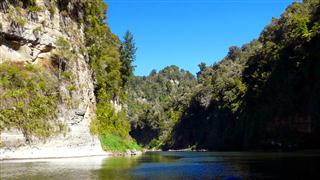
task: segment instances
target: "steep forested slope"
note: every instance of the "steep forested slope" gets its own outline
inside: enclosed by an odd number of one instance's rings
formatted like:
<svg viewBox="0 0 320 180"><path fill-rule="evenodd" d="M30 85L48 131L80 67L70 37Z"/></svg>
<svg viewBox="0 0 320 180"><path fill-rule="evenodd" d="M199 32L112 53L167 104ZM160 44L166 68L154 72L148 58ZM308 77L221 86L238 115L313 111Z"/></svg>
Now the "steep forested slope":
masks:
<svg viewBox="0 0 320 180"><path fill-rule="evenodd" d="M259 38L241 47L231 47L226 57L218 63L208 67L203 63L199 65L201 70L198 74L198 86L190 86L192 94L180 109L178 119L174 119L169 116L165 117L167 122L174 122L174 126L165 139L159 139L163 143L162 148L167 149L178 149L192 147L210 149L246 149L269 148L291 149L296 148L312 148L319 147L320 134L320 101L319 97L320 87L320 2L316 0L306 0L302 2L296 2L289 6L279 19L274 18L270 24L263 30ZM141 127L148 127L163 121L150 116L138 116L137 122L145 125ZM170 112L165 105L154 103L150 106L141 106L147 113L153 109L162 110L162 115ZM152 90L158 93L165 91L163 87L158 88L146 86L145 92ZM135 137L144 136L140 131L133 131ZM180 102L174 99L168 101L173 104ZM131 94L139 92L135 88ZM161 129L155 134L161 134ZM144 98L139 100L143 102Z"/></svg>
<svg viewBox="0 0 320 180"><path fill-rule="evenodd" d="M319 1L307 0L302 3L294 3L288 7L280 19L274 19L263 31L258 39L240 48L231 48L227 57L219 63L201 71L199 80L203 88L194 95L190 107L186 109L184 116L176 126L171 140L167 144L167 148L181 148L195 145L199 148L219 149L250 148L306 148L319 147L320 103L319 95L320 81L320 14ZM207 102L204 106L203 101Z"/></svg>

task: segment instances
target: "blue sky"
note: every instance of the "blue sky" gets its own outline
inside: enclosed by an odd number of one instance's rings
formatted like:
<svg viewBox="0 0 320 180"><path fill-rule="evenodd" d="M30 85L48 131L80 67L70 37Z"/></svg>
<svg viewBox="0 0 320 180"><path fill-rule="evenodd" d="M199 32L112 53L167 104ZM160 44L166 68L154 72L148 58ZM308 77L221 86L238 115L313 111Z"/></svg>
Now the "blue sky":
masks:
<svg viewBox="0 0 320 180"><path fill-rule="evenodd" d="M108 16L108 23L115 34L122 38L126 30L130 30L134 35L138 49L135 64L136 66L135 75L148 75L152 69L159 70L169 65L176 65L195 74L199 70L197 65L202 61L209 65L222 59L226 54L230 46L235 45L241 46L243 44L249 42L253 39L258 37L264 26L270 22L272 17L278 17L293 0L109 0L105 2L109 5Z"/></svg>

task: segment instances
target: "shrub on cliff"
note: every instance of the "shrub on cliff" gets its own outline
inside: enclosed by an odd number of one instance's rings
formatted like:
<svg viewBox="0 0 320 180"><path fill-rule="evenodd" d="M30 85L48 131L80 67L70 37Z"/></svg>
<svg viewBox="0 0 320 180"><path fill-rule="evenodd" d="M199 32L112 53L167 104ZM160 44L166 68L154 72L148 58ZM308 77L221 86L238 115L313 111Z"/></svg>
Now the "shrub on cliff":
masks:
<svg viewBox="0 0 320 180"><path fill-rule="evenodd" d="M25 65L22 63L5 62L5 63L0 64L0 130L15 128L21 130L27 141L30 141L33 136L41 138L46 138L63 129L63 125L56 121L56 108L59 101L59 96L56 77L52 76L43 69L39 67L30 65Z"/></svg>

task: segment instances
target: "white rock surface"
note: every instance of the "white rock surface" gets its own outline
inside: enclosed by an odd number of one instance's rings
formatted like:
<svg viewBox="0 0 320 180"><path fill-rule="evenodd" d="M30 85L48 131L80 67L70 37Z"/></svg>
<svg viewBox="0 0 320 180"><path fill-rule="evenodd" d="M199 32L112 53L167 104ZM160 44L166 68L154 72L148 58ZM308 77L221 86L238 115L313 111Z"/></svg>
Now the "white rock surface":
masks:
<svg viewBox="0 0 320 180"><path fill-rule="evenodd" d="M70 70L75 76L75 81L76 91L68 92L68 83L61 83L60 88L63 103L59 105L57 115L59 120L66 125L67 131L63 134L52 137L45 142L36 139L30 144L26 143L22 133L17 130L13 129L0 132L1 143L0 154L0 159L34 158L57 157L81 156L104 155L108 154L102 150L99 139L91 134L89 128L89 124L95 114L95 103L94 88L91 71L88 64L88 59L86 53L79 53L84 40L84 34L82 25L68 18L63 18L57 11L52 17L42 0L37 0L38 5L42 7L42 11L37 13L39 19L35 20L26 19L28 16L26 11L21 12L21 15L16 12L15 16L20 16L25 18L26 22L22 29L12 26L12 18L9 13L10 9L8 11L0 10L0 20L1 24L0 35L0 63L7 61L17 61L34 64L41 64L49 60L54 50L57 38L62 37L68 40L77 54L77 58L68 64ZM69 102L73 104L71 108Z"/></svg>

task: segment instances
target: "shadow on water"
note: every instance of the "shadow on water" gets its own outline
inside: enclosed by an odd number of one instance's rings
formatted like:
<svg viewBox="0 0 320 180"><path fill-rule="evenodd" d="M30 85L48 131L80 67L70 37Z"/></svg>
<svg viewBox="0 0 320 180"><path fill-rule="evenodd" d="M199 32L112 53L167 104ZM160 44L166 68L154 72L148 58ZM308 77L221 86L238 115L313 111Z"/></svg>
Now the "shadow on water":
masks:
<svg viewBox="0 0 320 180"><path fill-rule="evenodd" d="M70 180L75 179L114 179L118 180L125 179L163 179L167 180L172 179L211 179L224 180L257 179L267 180L276 179L291 179L295 180L306 179L320 179L319 169L320 165L320 153L305 152L301 153L259 153L237 152L152 152L136 157L114 157L106 158L100 157L48 160L18 161L0 162L1 168L1 179L66 179Z"/></svg>

